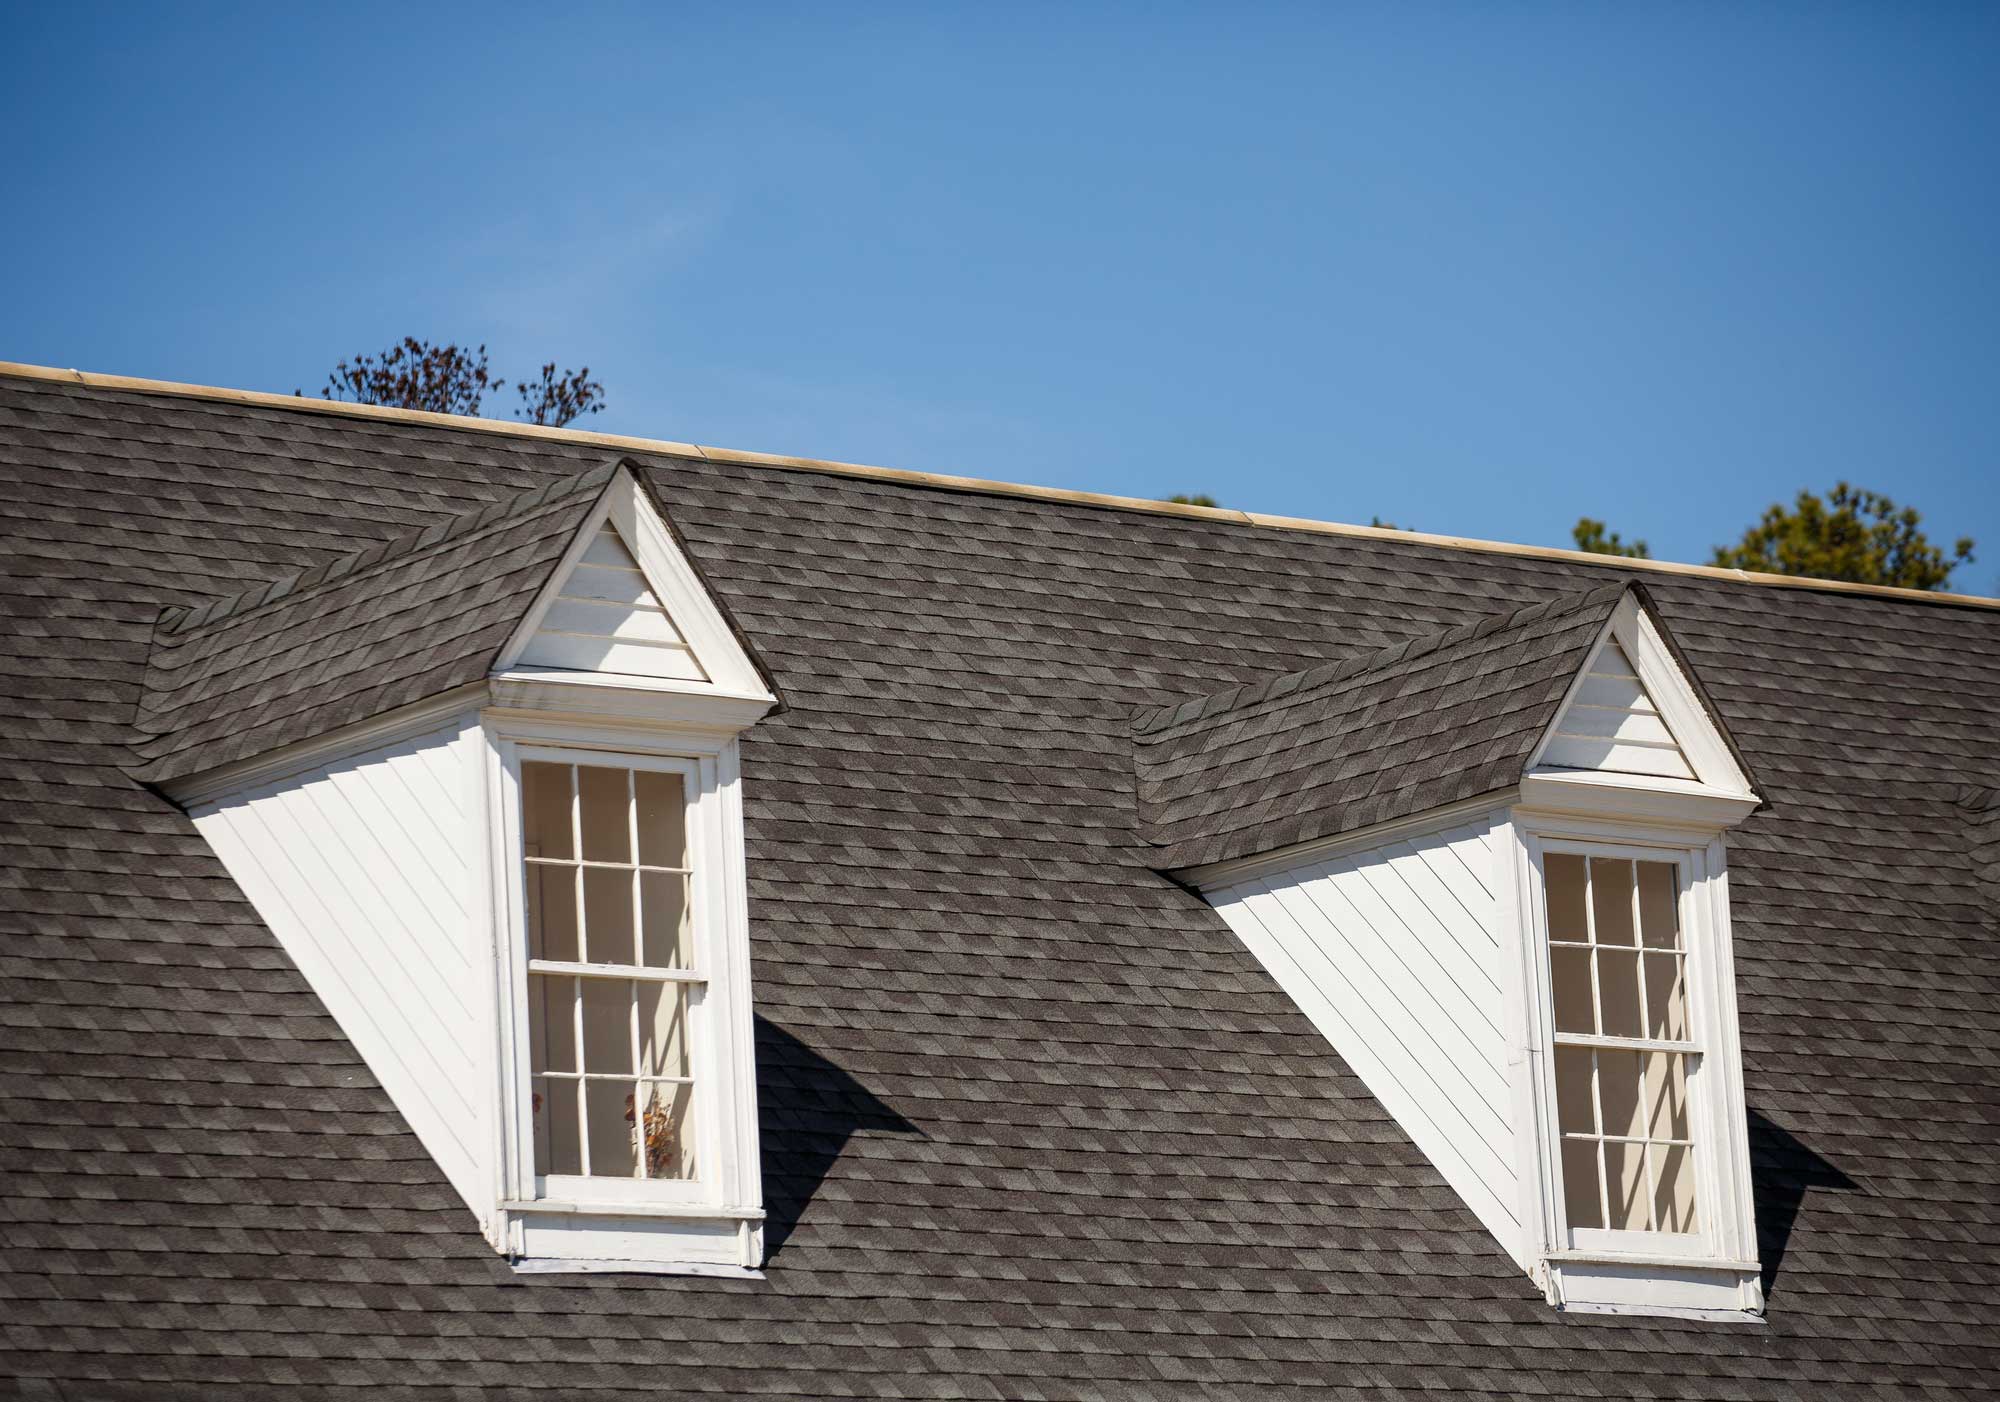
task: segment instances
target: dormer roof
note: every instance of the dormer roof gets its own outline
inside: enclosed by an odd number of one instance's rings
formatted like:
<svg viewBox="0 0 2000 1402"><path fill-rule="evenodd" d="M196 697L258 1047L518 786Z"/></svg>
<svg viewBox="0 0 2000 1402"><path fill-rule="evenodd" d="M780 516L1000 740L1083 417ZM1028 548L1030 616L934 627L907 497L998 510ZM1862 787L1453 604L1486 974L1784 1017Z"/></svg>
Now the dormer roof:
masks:
<svg viewBox="0 0 2000 1402"><path fill-rule="evenodd" d="M1629 618L1641 613L1667 648L1665 629L1644 586L1625 581L1498 614L1376 652L1144 712L1133 722L1141 826L1162 870L1179 870L1242 858L1329 838L1510 789L1534 767L1628 765L1625 748L1571 735L1573 729L1649 726L1647 746L1628 747L1641 755L1645 773L1693 776L1638 678L1625 672L1626 656L1612 627L1622 607ZM1695 690L1696 708L1720 736L1720 720ZM1655 730L1665 748L1651 748Z"/></svg>
<svg viewBox="0 0 2000 1402"><path fill-rule="evenodd" d="M136 779L165 785L283 749L485 681L499 670L592 682L613 676L649 686L668 676L704 687L720 672L748 691L761 688L736 636L667 538L656 504L626 463L612 462L244 592L192 608L167 608L156 621L135 718ZM644 570L610 518L622 500L626 532L657 534ZM569 594L627 589L629 601L579 604ZM684 616L677 623L660 600L662 590L676 595ZM697 660L684 627L708 646L708 669ZM670 666L627 660L632 652L671 658ZM647 640L628 644L618 634L634 632ZM568 669L538 664L560 656ZM652 520L634 518L633 503Z"/></svg>

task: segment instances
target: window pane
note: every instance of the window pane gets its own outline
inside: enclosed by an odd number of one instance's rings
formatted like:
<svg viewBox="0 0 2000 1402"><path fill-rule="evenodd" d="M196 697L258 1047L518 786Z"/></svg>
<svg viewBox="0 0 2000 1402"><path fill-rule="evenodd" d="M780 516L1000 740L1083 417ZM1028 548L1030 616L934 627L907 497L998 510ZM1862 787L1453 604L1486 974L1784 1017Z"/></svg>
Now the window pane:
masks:
<svg viewBox="0 0 2000 1402"><path fill-rule="evenodd" d="M694 1121L691 1112L693 1087L683 1084L641 1084L645 1093L644 1136L646 1156L646 1175L651 1178L690 1179L695 1175Z"/></svg>
<svg viewBox="0 0 2000 1402"><path fill-rule="evenodd" d="M572 961L579 959L575 902L575 868L530 864L526 872L528 943L530 958Z"/></svg>
<svg viewBox="0 0 2000 1402"><path fill-rule="evenodd" d="M581 766L577 769L579 789L579 811L583 858L593 861L627 862L631 860L629 823L628 770Z"/></svg>
<svg viewBox="0 0 2000 1402"><path fill-rule="evenodd" d="M634 1119L635 1087L630 1081L587 1081L585 1085L590 1176L603 1177L634 1177L637 1166Z"/></svg>
<svg viewBox="0 0 2000 1402"><path fill-rule="evenodd" d="M1628 1051L1601 1050L1597 1054L1598 1087L1604 1134L1640 1138L1646 1137L1642 1110L1640 1053Z"/></svg>
<svg viewBox="0 0 2000 1402"><path fill-rule="evenodd" d="M1637 950L1612 947L1601 947L1596 951L1599 983L1599 1005L1604 1035L1637 1038L1643 1033L1639 981L1639 954Z"/></svg>
<svg viewBox="0 0 2000 1402"><path fill-rule="evenodd" d="M1570 854L1549 853L1544 855L1544 870L1547 893L1549 936L1552 940L1586 942L1588 938L1585 910L1585 858Z"/></svg>
<svg viewBox="0 0 2000 1402"><path fill-rule="evenodd" d="M1679 948L1676 890L1676 869L1673 864L1660 862L1639 862L1638 874L1642 936L1645 945L1656 948Z"/></svg>
<svg viewBox="0 0 2000 1402"><path fill-rule="evenodd" d="M630 1076L634 1071L632 1026L631 1022L633 985L629 980L581 979L582 998L584 1071L591 1073L616 1073Z"/></svg>
<svg viewBox="0 0 2000 1402"><path fill-rule="evenodd" d="M532 1105L535 1123L535 1165L537 1174L580 1174L582 1170L580 1147L577 1082L558 1079L534 1081Z"/></svg>
<svg viewBox="0 0 2000 1402"><path fill-rule="evenodd" d="M1606 1187L1610 1195L1608 1228L1615 1230L1649 1230L1648 1191L1645 1161L1645 1145L1607 1142L1603 1146L1605 1155Z"/></svg>
<svg viewBox="0 0 2000 1402"><path fill-rule="evenodd" d="M640 862L648 865L678 867L687 867L685 828L685 802L681 775L635 771Z"/></svg>
<svg viewBox="0 0 2000 1402"><path fill-rule="evenodd" d="M584 868L586 957L592 962L629 964L634 961L634 915L632 901L633 873L628 869Z"/></svg>
<svg viewBox="0 0 2000 1402"><path fill-rule="evenodd" d="M1645 1054L1645 1088L1648 1135L1656 1139L1689 1139L1690 1133L1686 1076L1686 1058L1680 1053L1650 1052Z"/></svg>
<svg viewBox="0 0 2000 1402"><path fill-rule="evenodd" d="M1551 949L1556 1030L1562 1032L1595 1033L1595 1026L1592 996L1591 963L1592 951L1586 948L1558 948Z"/></svg>
<svg viewBox="0 0 2000 1402"><path fill-rule="evenodd" d="M1663 1039L1685 1040L1689 1037L1685 1005L1683 956L1676 953L1649 953L1645 955L1646 994L1648 1007L1647 1036Z"/></svg>
<svg viewBox="0 0 2000 1402"><path fill-rule="evenodd" d="M531 1050L531 1071L538 1075L544 1071L574 1072L576 1068L574 1013L575 978L532 974L528 978L528 992Z"/></svg>
<svg viewBox="0 0 2000 1402"><path fill-rule="evenodd" d="M532 762L522 764L522 804L525 854L532 857L567 858L572 856L570 773L568 765Z"/></svg>
<svg viewBox="0 0 2000 1402"><path fill-rule="evenodd" d="M1655 1188L1655 1214L1658 1230L1689 1234L1697 1230L1693 1154L1683 1146L1655 1145L1650 1147Z"/></svg>
<svg viewBox="0 0 2000 1402"><path fill-rule="evenodd" d="M1633 888L1633 863L1620 859L1595 858L1590 861L1591 896L1597 943L1629 946L1634 943L1632 906Z"/></svg>
<svg viewBox="0 0 2000 1402"><path fill-rule="evenodd" d="M1558 1108L1558 1127L1561 1132L1591 1134L1596 1132L1592 1080L1593 1074L1592 1053L1588 1048L1558 1047L1554 1052Z"/></svg>
<svg viewBox="0 0 2000 1402"><path fill-rule="evenodd" d="M691 932L688 919L687 876L672 873L642 872L643 949L640 962L653 967L692 968Z"/></svg>
<svg viewBox="0 0 2000 1402"><path fill-rule="evenodd" d="M690 1075L688 1049L688 986L680 983L639 985L640 1051L640 1073L650 1077L686 1077Z"/></svg>
<svg viewBox="0 0 2000 1402"><path fill-rule="evenodd" d="M1598 1175L1597 1142L1589 1140L1564 1140L1561 1145L1566 1218L1569 1228L1599 1228L1603 1226Z"/></svg>

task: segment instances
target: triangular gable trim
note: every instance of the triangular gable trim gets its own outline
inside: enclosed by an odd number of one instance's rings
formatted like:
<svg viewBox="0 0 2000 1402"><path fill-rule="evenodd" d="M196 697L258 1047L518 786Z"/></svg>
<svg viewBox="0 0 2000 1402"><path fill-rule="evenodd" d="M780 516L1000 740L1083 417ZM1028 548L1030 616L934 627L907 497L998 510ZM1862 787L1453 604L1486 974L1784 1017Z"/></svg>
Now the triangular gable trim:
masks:
<svg viewBox="0 0 2000 1402"><path fill-rule="evenodd" d="M1619 602L1583 669L1578 674L1527 766L1530 772L1555 769L1580 777L1592 773L1695 785L1737 796L1753 796L1750 782L1718 722L1682 668L1641 596L1633 589Z"/></svg>
<svg viewBox="0 0 2000 1402"><path fill-rule="evenodd" d="M546 585L497 656L493 676L670 691L713 691L769 699L769 690L650 497L629 466L621 465L580 527ZM633 671L618 639L608 638L609 647L591 647L575 615L590 608L588 584L578 582L578 571L621 567L627 558L643 578L648 604L623 626L649 636L634 639L633 653L642 648L649 658L685 654L684 665ZM551 637L576 638L573 646L551 645ZM622 559L607 547L614 540Z"/></svg>
<svg viewBox="0 0 2000 1402"><path fill-rule="evenodd" d="M1696 778L1674 736L1661 718L1655 701L1617 637L1609 631L1599 640L1583 673L1583 680L1559 714L1541 750L1540 762L1557 767L1685 779Z"/></svg>
<svg viewBox="0 0 2000 1402"><path fill-rule="evenodd" d="M606 519L575 564L557 582L558 593L524 647L516 665L703 682L710 680L612 521Z"/></svg>

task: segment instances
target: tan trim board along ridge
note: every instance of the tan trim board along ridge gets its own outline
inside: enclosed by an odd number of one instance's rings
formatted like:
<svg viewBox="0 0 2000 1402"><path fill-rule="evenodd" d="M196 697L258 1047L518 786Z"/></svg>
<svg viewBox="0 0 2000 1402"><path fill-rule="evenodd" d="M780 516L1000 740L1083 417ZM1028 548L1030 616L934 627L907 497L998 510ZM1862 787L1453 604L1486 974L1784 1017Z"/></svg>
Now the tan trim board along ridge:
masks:
<svg viewBox="0 0 2000 1402"><path fill-rule="evenodd" d="M1601 555L1573 550L1339 523L867 465L703 446L690 443L263 392L145 379L0 360L0 375L121 391L179 396L301 412L339 415L649 453L697 457L718 462L850 476L925 488L1025 498L1091 507L1173 515L1262 528L1400 541L1473 552L1585 563L1615 568L1726 580L1747 585L1855 594L1907 601L2000 610L1998 598L1764 573L1659 560Z"/></svg>

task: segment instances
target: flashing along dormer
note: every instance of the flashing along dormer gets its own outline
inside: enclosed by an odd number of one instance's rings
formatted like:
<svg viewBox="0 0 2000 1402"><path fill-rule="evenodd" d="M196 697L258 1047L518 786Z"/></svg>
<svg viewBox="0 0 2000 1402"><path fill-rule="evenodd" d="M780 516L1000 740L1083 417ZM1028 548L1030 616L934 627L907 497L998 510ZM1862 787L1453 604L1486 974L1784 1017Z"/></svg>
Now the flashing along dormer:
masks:
<svg viewBox="0 0 2000 1402"><path fill-rule="evenodd" d="M135 721L135 775L179 802L354 1045L495 1247L527 1268L754 1270L762 1255L736 735L776 706L776 697L631 463L579 475L229 599L161 616Z"/></svg>
<svg viewBox="0 0 2000 1402"><path fill-rule="evenodd" d="M1734 747L1640 586L1620 585L1553 600L1359 658L1154 710L1134 722L1141 822L1161 869L1198 888L1392 1115L1496 1240L1561 1308L1739 1318L1759 1308L1721 837L1759 802Z"/></svg>

